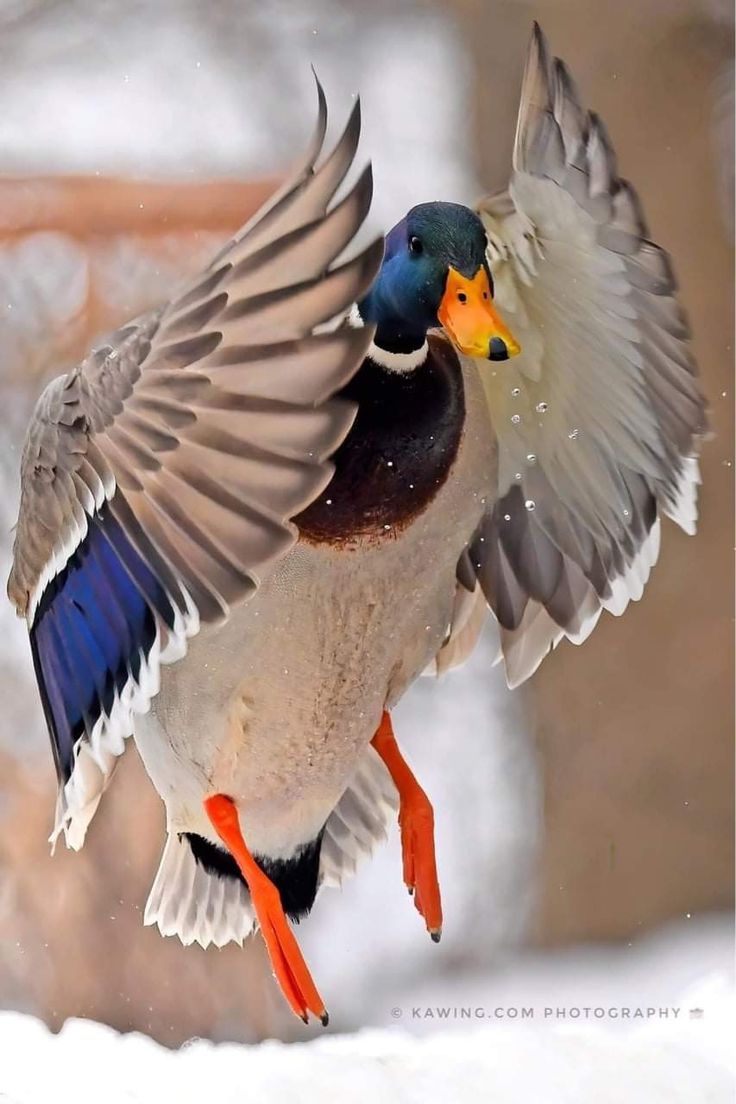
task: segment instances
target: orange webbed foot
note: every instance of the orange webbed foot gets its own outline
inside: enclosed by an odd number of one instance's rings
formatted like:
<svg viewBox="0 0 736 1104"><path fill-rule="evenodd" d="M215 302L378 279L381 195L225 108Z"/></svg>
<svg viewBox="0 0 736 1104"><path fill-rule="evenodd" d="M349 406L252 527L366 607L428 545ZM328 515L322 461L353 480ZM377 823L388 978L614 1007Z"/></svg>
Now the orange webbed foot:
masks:
<svg viewBox="0 0 736 1104"><path fill-rule="evenodd" d="M397 788L399 796L399 820L402 849L404 882L414 898L415 906L423 918L432 940L439 943L442 927L442 915L441 898L436 865L434 834L434 817L431 803L402 756L395 739L389 714L384 712L380 725L372 741L374 747L385 763Z"/></svg>
<svg viewBox="0 0 736 1104"><path fill-rule="evenodd" d="M439 943L442 926L442 909L435 854L433 809L424 791L417 787L418 792L409 796L401 805L399 819L402 848L404 881L414 899L415 906L424 919L432 940Z"/></svg>
<svg viewBox="0 0 736 1104"><path fill-rule="evenodd" d="M255 913L265 942L274 974L285 998L296 1015L306 1023L310 1012L326 1027L328 1015L283 909L278 889L260 868L248 849L241 831L236 807L233 800L221 793L205 799L204 807L217 834L236 862L248 886Z"/></svg>

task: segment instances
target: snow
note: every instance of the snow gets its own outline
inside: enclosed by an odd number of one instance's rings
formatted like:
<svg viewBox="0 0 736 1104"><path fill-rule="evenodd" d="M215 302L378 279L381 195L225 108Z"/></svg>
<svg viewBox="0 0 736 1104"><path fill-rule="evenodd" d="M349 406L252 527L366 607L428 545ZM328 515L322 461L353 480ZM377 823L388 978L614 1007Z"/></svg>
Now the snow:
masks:
<svg viewBox="0 0 736 1104"><path fill-rule="evenodd" d="M642 941L622 973L623 951L608 948L538 953L498 977L476 978L462 993L462 1005L473 1005L474 1016L444 1027L434 1016L429 1035L411 1034L412 1008L386 1028L362 1030L352 1035L322 1035L308 1042L288 1045L275 1041L249 1046L193 1040L178 1051L167 1050L141 1034L123 1035L92 1021L70 1020L56 1037L34 1018L18 1013L0 1013L0 1099L9 1104L122 1104L199 1103L216 1095L218 1104L265 1100L328 1104L333 1101L373 1102L383 1099L400 1104L494 1100L495 1104L725 1104L734 1098L734 994L728 968L733 927L729 918L712 918L696 926L667 930ZM698 977L660 1007L667 985L690 974ZM443 1006L459 1005L459 978L443 995ZM533 1017L509 1019L508 1009L533 1006ZM575 997L592 1000L587 1020ZM628 1019L610 1015L624 1007L632 1013ZM566 1007L566 1018L557 1016L557 1007ZM504 1009L492 1007L495 999L502 999Z"/></svg>

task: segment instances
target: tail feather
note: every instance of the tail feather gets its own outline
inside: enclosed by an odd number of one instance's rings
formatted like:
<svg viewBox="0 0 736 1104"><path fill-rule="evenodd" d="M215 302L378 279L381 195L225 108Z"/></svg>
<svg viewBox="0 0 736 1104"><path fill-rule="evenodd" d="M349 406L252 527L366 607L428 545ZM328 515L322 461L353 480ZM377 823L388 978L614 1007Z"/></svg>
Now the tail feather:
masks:
<svg viewBox="0 0 736 1104"><path fill-rule="evenodd" d="M197 941L204 948L211 944L221 947L232 940L240 944L254 930L255 918L248 890L242 882L207 872L195 859L188 841L178 834L169 834L155 879L144 911L144 925L157 925L162 936L177 935L185 946Z"/></svg>
<svg viewBox="0 0 736 1104"><path fill-rule="evenodd" d="M373 747L369 746L361 757L355 775L328 819L325 827L320 856L320 885L339 886L345 878L353 873L359 860L372 854L378 844L386 838L388 820L396 815L398 804L397 792L386 767Z"/></svg>
<svg viewBox="0 0 736 1104"><path fill-rule="evenodd" d="M255 929L256 921L249 893L243 882L208 871L196 860L189 842L182 834L169 833L159 867L144 912L144 924L157 926L163 936L178 935L184 945L196 942L203 947L213 945L221 947L232 940L240 944ZM337 886L354 871L359 860L370 856L386 835L388 819L395 817L398 806L397 793L386 767L370 745L363 754L352 780L326 822L320 852L319 885Z"/></svg>

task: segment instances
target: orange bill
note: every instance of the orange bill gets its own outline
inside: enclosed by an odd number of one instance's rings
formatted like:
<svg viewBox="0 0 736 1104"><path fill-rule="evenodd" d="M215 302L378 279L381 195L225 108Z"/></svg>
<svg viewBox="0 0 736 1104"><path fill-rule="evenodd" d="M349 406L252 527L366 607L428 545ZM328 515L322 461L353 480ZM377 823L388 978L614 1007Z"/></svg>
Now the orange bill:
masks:
<svg viewBox="0 0 736 1104"><path fill-rule="evenodd" d="M497 312L492 299L488 275L482 264L472 279L465 277L451 266L448 272L445 289L438 312L439 321L452 341L462 353L476 357L500 361L516 355L521 351L520 346Z"/></svg>

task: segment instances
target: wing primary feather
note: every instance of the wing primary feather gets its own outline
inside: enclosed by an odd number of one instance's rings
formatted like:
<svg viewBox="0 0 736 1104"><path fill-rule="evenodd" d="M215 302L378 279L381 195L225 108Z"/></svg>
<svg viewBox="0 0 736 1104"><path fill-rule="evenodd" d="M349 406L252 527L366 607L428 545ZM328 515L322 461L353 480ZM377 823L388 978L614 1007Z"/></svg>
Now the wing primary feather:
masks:
<svg viewBox="0 0 736 1104"><path fill-rule="evenodd" d="M536 132L536 122L539 116L551 112L551 106L548 72L548 60L545 40L539 25L535 20L523 75L513 154L513 167L520 171L525 168L526 160L530 153L529 145L530 139Z"/></svg>
<svg viewBox="0 0 736 1104"><path fill-rule="evenodd" d="M333 471L329 458L349 430L356 409L337 395L360 365L373 332L337 330L342 315L373 281L382 260L383 240L378 239L347 262L338 262L367 215L372 197L372 172L369 164L340 201L333 201L354 162L360 131L360 106L356 103L334 148L323 157L328 112L320 81L315 138L296 172L173 301L120 328L66 375L51 383L39 400L30 425L22 461L22 495L8 594L28 622L37 677L60 772L70 783L61 792L58 824L79 844L135 711L157 693L159 650L170 651L167 662L183 655L182 644L202 623L217 624L253 592L261 576L293 545L297 532L292 519L322 491ZM80 735L91 741L73 781ZM313 333L333 321L335 333Z"/></svg>
<svg viewBox="0 0 736 1104"><path fill-rule="evenodd" d="M676 283L667 253L649 240L645 214L634 186L619 177L614 147L599 115L587 111L564 62L549 57L543 33L535 23L523 77L510 183L507 192L483 199L478 206L488 233L488 256L496 288L496 298L524 350L501 381L482 376L498 446L498 484L488 512L470 544L470 564L499 623L510 685L527 677L564 634L577 644L588 636L604 607L617 614L641 594L658 553L659 511L670 514L689 532L696 518L691 463L707 430L705 406L690 345L688 324L676 298Z"/></svg>

